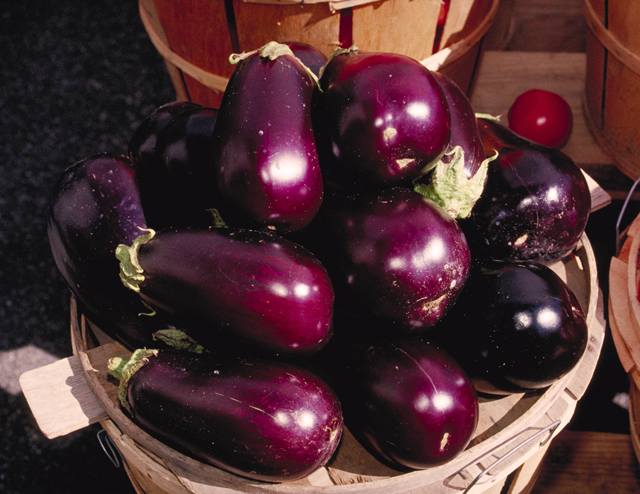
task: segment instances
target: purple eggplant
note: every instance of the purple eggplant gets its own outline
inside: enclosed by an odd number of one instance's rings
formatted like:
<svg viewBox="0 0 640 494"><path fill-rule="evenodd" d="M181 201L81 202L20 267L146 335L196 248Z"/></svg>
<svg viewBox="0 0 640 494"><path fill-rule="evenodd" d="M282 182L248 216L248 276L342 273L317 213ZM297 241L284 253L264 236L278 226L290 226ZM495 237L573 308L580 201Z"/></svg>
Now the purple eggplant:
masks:
<svg viewBox="0 0 640 494"><path fill-rule="evenodd" d="M519 393L546 388L574 368L585 351L588 339L588 329L583 311L573 292L557 274L546 266L536 263L501 263L495 262L474 269L455 308L433 332L435 338L463 367L479 392L493 394Z"/></svg>
<svg viewBox="0 0 640 494"><path fill-rule="evenodd" d="M150 157L154 154L156 145L158 132L176 116L187 110L200 107L200 105L191 102L183 101L174 101L161 106L155 109L150 115L146 117L136 129L130 140L129 145L128 154L136 161Z"/></svg>
<svg viewBox="0 0 640 494"><path fill-rule="evenodd" d="M183 111L175 116L158 131L154 152L136 159L136 173L138 178L141 199L148 225L153 228L161 229L172 227L209 226L216 224L211 210L217 208L216 194L210 190L206 177L210 170L212 161L211 150L213 135L217 119L217 109L197 106Z"/></svg>
<svg viewBox="0 0 640 494"><path fill-rule="evenodd" d="M315 256L301 246L266 231L239 230L228 228L215 228L210 230L166 230L142 235L130 246L119 246L117 254L121 261L121 275L126 285L138 292L145 303L170 315L177 325L203 346L214 350L221 345L233 345L239 341L245 346L259 348L273 353L295 355L312 353L323 347L331 336L334 295L333 287L325 269Z"/></svg>
<svg viewBox="0 0 640 494"><path fill-rule="evenodd" d="M416 337L406 337L400 339L378 340L370 344L354 347L344 361L344 370L336 391L343 407L345 424L366 448L376 456L396 467L416 469L424 469L444 464L457 456L467 447L476 429L479 412L478 399L472 383L457 362L441 348L434 344Z"/></svg>
<svg viewBox="0 0 640 494"><path fill-rule="evenodd" d="M318 77L320 76L320 72L328 60L326 56L316 48L306 43L292 41L282 43L289 47L297 58L313 73Z"/></svg>
<svg viewBox="0 0 640 494"><path fill-rule="evenodd" d="M109 365L115 377L127 376L120 383L120 400L135 422L153 436L184 453L209 464L247 478L270 482L290 481L305 477L328 462L339 444L343 430L341 407L333 391L317 376L296 366L279 361L253 360L220 360L210 355L171 351L136 351L123 370L115 358Z"/></svg>
<svg viewBox="0 0 640 494"><path fill-rule="evenodd" d="M471 247L472 252L479 260L490 259L505 261L528 261L551 263L563 258L573 250L583 233L589 217L591 206L590 190L583 174L577 165L565 154L559 150L539 145L520 137L504 126L494 121L481 118L478 122L486 156L498 154L497 159L489 163L486 185L482 194L475 204L469 219L461 223Z"/></svg>
<svg viewBox="0 0 640 494"><path fill-rule="evenodd" d="M463 219L469 216L476 202L483 192L486 182L488 164L494 157L486 158L475 113L468 98L452 80L442 74L433 72L445 95L451 116L451 137L447 150L431 172L414 181L413 187L415 191L431 199L457 219Z"/></svg>
<svg viewBox="0 0 640 494"><path fill-rule="evenodd" d="M314 121L321 164L328 183L340 188L367 188L406 184L422 176L435 166L448 146L451 129L450 115L445 96L432 72L412 58L392 53L365 53L352 49L334 53L326 65L320 80L320 90L316 92L313 105Z"/></svg>
<svg viewBox="0 0 640 494"><path fill-rule="evenodd" d="M453 306L465 283L470 265L470 254L466 240L456 221L432 201L409 189L393 187L379 192L362 193L328 200L314 228L317 234L308 241L307 247L318 255L328 269L339 297L352 300L364 310L395 323L397 327L407 330L419 330L431 327Z"/></svg>
<svg viewBox="0 0 640 494"><path fill-rule="evenodd" d="M314 79L286 45L270 43L264 47L241 58L228 84L221 102L213 145L214 177L222 203L220 213L231 226L254 228L271 228L279 232L296 231L308 225L319 210L323 196L323 183L314 138L310 112L311 97L315 86Z"/></svg>
<svg viewBox="0 0 640 494"><path fill-rule="evenodd" d="M153 318L142 315L149 312L137 296L123 286L118 276L118 263L113 254L118 244L132 242L147 225L139 198L138 187L134 172L134 163L128 156L117 154L101 154L85 158L62 172L52 192L47 215L47 231L51 249L56 265L82 307L87 317L109 335L131 348L152 344L151 335L156 330L166 328L168 323L159 315Z"/></svg>
<svg viewBox="0 0 640 494"><path fill-rule="evenodd" d="M464 154L464 171L467 178L471 179L476 173L485 159L485 155L475 112L467 96L452 79L438 72L433 73L445 95L451 118L451 136L447 151L442 159L449 162L454 158L450 153L454 152L456 146L460 146Z"/></svg>

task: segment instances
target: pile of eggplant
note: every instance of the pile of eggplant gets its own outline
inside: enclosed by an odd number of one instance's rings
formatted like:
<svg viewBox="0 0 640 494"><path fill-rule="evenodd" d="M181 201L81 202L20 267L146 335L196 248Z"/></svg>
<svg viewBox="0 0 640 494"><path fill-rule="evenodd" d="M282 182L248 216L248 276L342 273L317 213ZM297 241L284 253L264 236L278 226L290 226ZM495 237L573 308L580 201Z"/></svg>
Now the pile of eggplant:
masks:
<svg viewBox="0 0 640 494"><path fill-rule="evenodd" d="M477 118L468 99L450 79L399 53L363 53L355 47L336 50L328 60L307 44L272 42L253 52L231 55L235 67L219 109L175 101L154 110L131 136L128 154L92 155L65 170L54 187L48 212L48 234L54 259L87 318L134 353L128 361L113 359L109 370L118 382L123 410L144 430L192 457L244 477L273 483L301 478L330 461L339 446L345 425L376 458L400 471L429 468L450 461L467 447L478 423L478 396L520 393L542 389L569 372L578 362L588 342L585 316L570 288L548 266L571 254L583 234L590 211L590 193L581 171L563 152L525 140L491 118Z"/></svg>

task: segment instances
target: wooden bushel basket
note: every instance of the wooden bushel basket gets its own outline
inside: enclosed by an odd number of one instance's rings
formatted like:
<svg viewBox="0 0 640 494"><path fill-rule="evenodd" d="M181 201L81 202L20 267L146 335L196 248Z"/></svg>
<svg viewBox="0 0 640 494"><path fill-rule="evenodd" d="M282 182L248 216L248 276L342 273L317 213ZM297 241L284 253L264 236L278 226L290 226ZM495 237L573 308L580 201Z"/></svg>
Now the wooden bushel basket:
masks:
<svg viewBox="0 0 640 494"><path fill-rule="evenodd" d="M207 106L217 108L234 66L228 62L229 55L254 50L271 41L295 41L310 44L328 56L337 48L355 45L361 50L402 53L420 61L431 69L440 71L454 80L465 92L469 92L481 53L482 39L490 27L500 0L451 0L446 23L437 33L437 21L442 1L436 0L139 0L140 16L151 41L164 59L179 100L188 100ZM439 47L434 55L434 43Z"/></svg>
<svg viewBox="0 0 640 494"><path fill-rule="evenodd" d="M636 456L640 459L640 301L638 297L640 277L638 261L640 253L640 216L638 216L627 229L620 252L611 260L609 276L609 322L614 343L623 368L629 374L630 382L629 400L630 434Z"/></svg>
<svg viewBox="0 0 640 494"><path fill-rule="evenodd" d="M640 176L640 49L640 3L635 0L619 0L608 2L601 0L585 0L584 5L585 18L588 26L586 51L587 55L586 89L585 94L585 114L589 128L600 145L611 157L622 172L633 179Z"/></svg>
<svg viewBox="0 0 640 494"><path fill-rule="evenodd" d="M589 342L586 352L573 370L548 388L535 392L492 398L481 398L478 428L468 448L447 464L429 469L404 473L390 469L377 461L346 430L338 451L329 463L304 479L289 483L271 484L248 480L204 464L172 449L142 431L122 412L117 399L117 385L107 374L107 360L114 356L128 357L130 352L90 324L80 312L72 297L71 338L74 356L23 374L20 381L24 394L42 432L50 439L99 421L122 456L130 479L137 492L149 494L221 494L235 492L281 494L362 494L475 493L528 493L535 480L537 468L552 438L567 425L592 378L604 339L604 304L598 284L595 256L587 237L583 237L575 252L552 267L572 288L585 312L589 329Z"/></svg>

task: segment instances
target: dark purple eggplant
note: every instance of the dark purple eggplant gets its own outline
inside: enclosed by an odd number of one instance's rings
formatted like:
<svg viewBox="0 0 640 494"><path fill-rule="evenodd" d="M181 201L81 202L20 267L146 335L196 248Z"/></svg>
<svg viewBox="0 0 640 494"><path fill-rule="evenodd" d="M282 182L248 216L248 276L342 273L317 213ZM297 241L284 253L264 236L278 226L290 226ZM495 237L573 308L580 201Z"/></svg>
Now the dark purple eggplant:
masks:
<svg viewBox="0 0 640 494"><path fill-rule="evenodd" d="M438 72L433 73L445 95L451 118L451 135L446 154L441 158L448 163L454 158L450 153L454 152L456 146L460 146L464 154L464 173L469 180L476 174L485 158L484 150L475 112L467 96L452 79Z"/></svg>
<svg viewBox="0 0 640 494"><path fill-rule="evenodd" d="M340 188L377 187L406 184L422 176L434 167L447 148L450 136L450 115L445 96L432 72L412 58L392 53L366 53L351 49L335 53L326 65L320 80L320 91L316 92L313 108L318 147L322 168L328 182Z"/></svg>
<svg viewBox="0 0 640 494"><path fill-rule="evenodd" d="M65 170L60 176L52 191L47 214L47 231L51 249L56 265L82 307L87 317L109 335L131 348L152 344L151 336L154 331L168 327L162 316L148 317L142 314L149 312L137 296L123 286L118 276L118 263L113 254L118 244L132 242L147 225L140 202L133 160L127 156L118 154L100 154L83 159Z"/></svg>
<svg viewBox="0 0 640 494"><path fill-rule="evenodd" d="M490 263L473 271L455 308L432 333L438 341L463 367L479 392L491 394L519 393L546 388L573 369L585 351L588 339L588 329L583 311L573 292L553 270L539 263Z"/></svg>
<svg viewBox="0 0 640 494"><path fill-rule="evenodd" d="M119 246L117 255L121 260L121 275L125 283L140 294L145 303L170 315L179 327L205 347L214 350L224 342L230 345L239 340L246 346L259 348L280 354L297 355L311 353L321 348L331 336L334 295L332 284L323 265L307 250L270 232L217 228L210 230L171 230L142 234L131 247Z"/></svg>
<svg viewBox="0 0 640 494"><path fill-rule="evenodd" d="M320 72L328 60L326 56L316 48L306 43L292 41L283 43L289 47L297 58L313 73L318 77L320 76Z"/></svg>
<svg viewBox="0 0 640 494"><path fill-rule="evenodd" d="M150 115L146 117L136 129L130 140L128 151L129 156L136 161L150 157L154 154L156 145L158 132L176 116L187 110L199 107L198 104L186 101L174 101L161 106L155 109Z"/></svg>
<svg viewBox="0 0 640 494"><path fill-rule="evenodd" d="M583 233L589 217L591 206L590 190L583 174L577 165L565 154L559 150L539 145L520 137L504 126L494 121L481 118L478 122L486 155L491 156L498 152L497 158L489 164L484 192L475 204L469 219L461 223L471 247L472 252L478 260L491 259L505 261L527 261L551 263L563 258L573 250Z"/></svg>
<svg viewBox="0 0 640 494"><path fill-rule="evenodd" d="M362 309L393 322L402 329L419 330L431 327L452 307L466 280L470 264L470 254L466 240L456 221L432 201L409 189L393 187L379 192L360 193L327 201L314 228L317 232L316 238L309 240L308 248L318 255L328 269L339 297L344 297L357 303Z"/></svg>
<svg viewBox="0 0 640 494"><path fill-rule="evenodd" d="M475 113L467 97L452 80L442 74L433 72L445 95L451 116L451 137L447 150L431 172L414 181L413 187L415 191L431 199L457 219L463 219L469 216L476 202L483 192L486 182L488 164L494 157L486 158Z"/></svg>
<svg viewBox="0 0 640 494"><path fill-rule="evenodd" d="M260 481L275 482L295 480L306 476L327 463L334 453L342 436L342 415L339 401L327 384L315 375L296 366L279 361L247 360L218 360L207 354L170 351L141 351L134 353L126 368L118 368L118 360L112 360L110 368L114 376L129 375L122 379L119 390L121 403L138 425L158 439L192 457L238 475Z"/></svg>
<svg viewBox="0 0 640 494"><path fill-rule="evenodd" d="M315 84L312 77L287 46L270 42L264 47L241 58L229 81L221 102L213 145L216 185L222 201L221 214L230 225L251 228L272 228L279 232L295 231L304 227L313 219L320 207L323 196L323 184L312 127L310 111L311 98Z"/></svg>
<svg viewBox="0 0 640 494"><path fill-rule="evenodd" d="M148 225L153 228L161 229L172 227L211 226L216 223L211 211L218 205L215 192L210 189L211 184L207 183L206 177L212 165L211 147L217 118L217 110L212 108L197 107L183 111L171 119L157 134L154 152L139 158L136 162L136 173L138 178L141 199Z"/></svg>
<svg viewBox="0 0 640 494"><path fill-rule="evenodd" d="M477 395L471 382L457 362L441 348L434 344L416 337L408 337L400 339L382 340L352 349L344 363L345 369L336 390L343 407L345 424L366 448L376 456L397 467L415 469L429 468L443 464L453 459L467 447L476 429L479 412Z"/></svg>

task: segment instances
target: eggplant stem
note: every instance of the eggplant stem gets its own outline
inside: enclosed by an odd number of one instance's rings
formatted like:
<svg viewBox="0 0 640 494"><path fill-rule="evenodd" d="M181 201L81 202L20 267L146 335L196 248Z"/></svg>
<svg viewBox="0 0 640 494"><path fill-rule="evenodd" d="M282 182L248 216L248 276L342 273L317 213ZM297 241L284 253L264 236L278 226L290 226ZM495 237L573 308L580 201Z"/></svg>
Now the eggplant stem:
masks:
<svg viewBox="0 0 640 494"><path fill-rule="evenodd" d="M114 377L119 378L120 382L118 389L118 398L123 408L131 414L130 406L127 400L127 390L130 379L139 369L148 363L150 357L156 356L159 350L151 349L137 349L132 354L129 360L122 359L118 357L113 357L108 364L108 371Z"/></svg>
<svg viewBox="0 0 640 494"><path fill-rule="evenodd" d="M429 183L423 183L418 181L414 182L414 190L442 207L455 219L466 218L470 215L474 205L483 192L486 180L489 162L497 158L497 154L484 160L472 178L467 178L464 169L465 160L464 151L460 146L455 146L449 154L454 156L450 163L443 160L439 161L433 171Z"/></svg>
<svg viewBox="0 0 640 494"><path fill-rule="evenodd" d="M498 115L498 116L486 113L476 113L475 116L478 120L480 118L497 122L499 123L501 119L501 115Z"/></svg>
<svg viewBox="0 0 640 494"><path fill-rule="evenodd" d="M254 55L259 54L260 57L267 58L272 61L286 54L299 62L311 78L316 88L320 87L318 78L294 53L288 45L274 41L270 41L259 49L248 52L230 54L229 58L229 62L234 65Z"/></svg>
<svg viewBox="0 0 640 494"><path fill-rule="evenodd" d="M325 63L325 65L321 67L319 74L321 78L324 71L324 70L330 61L335 57L339 55L346 54L359 51L357 47L353 45L348 48L337 48L329 55L327 63Z"/></svg>
<svg viewBox="0 0 640 494"><path fill-rule="evenodd" d="M120 262L120 276L121 280L126 287L136 292L140 292L139 284L143 282L145 278L143 274L144 271L138 260L138 251L140 246L146 243L154 237L156 232L151 229L139 228L149 233L136 237L131 246L127 246L123 244L118 245L115 252L116 257Z"/></svg>
<svg viewBox="0 0 640 494"><path fill-rule="evenodd" d="M125 365L127 364L128 360L120 357L112 357L108 362L107 369L110 375L119 381L123 380L122 379L122 371Z"/></svg>

